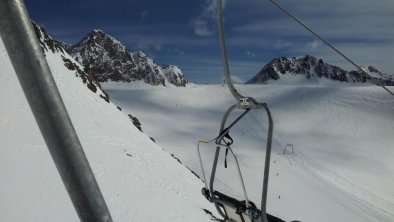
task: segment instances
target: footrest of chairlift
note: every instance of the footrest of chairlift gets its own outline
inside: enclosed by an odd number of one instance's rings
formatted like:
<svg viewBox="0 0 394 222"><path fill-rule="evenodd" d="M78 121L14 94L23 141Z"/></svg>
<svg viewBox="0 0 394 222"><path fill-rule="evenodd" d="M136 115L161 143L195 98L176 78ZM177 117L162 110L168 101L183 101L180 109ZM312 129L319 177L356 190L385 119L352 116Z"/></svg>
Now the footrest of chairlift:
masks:
<svg viewBox="0 0 394 222"><path fill-rule="evenodd" d="M202 191L203 196L209 200L210 202L214 202L218 204L224 211L227 217L230 221L239 222L257 222L261 215L261 210L257 209L256 205L253 202L249 201L249 207L247 207L245 201L241 201L214 190L211 197L209 190L204 187ZM286 222L277 217L267 214L267 215L268 222Z"/></svg>

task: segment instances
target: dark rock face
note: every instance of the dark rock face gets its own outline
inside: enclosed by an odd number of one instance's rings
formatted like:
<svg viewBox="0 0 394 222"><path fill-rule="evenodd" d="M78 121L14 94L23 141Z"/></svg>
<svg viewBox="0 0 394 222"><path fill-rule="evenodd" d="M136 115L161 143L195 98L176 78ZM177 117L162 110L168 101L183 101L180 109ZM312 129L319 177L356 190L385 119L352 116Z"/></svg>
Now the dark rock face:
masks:
<svg viewBox="0 0 394 222"><path fill-rule="evenodd" d="M35 33L40 43L40 45L41 47L44 52L50 50L54 53L58 52L63 53L65 52L64 47L64 43L63 43L51 38L48 34L44 28L38 25L34 22L32 20L32 24L35 31Z"/></svg>
<svg viewBox="0 0 394 222"><path fill-rule="evenodd" d="M72 55L75 60L79 62L85 67L87 67L92 70L96 78L99 82L116 81L126 82L139 81L143 81L154 86L161 85L165 86L166 80L164 73L163 75L164 70L153 60L140 51L134 53L130 52L127 48L118 41L100 30L94 30L81 40L81 41L74 45L67 47L67 51ZM175 84L173 85L181 86L181 84Z"/></svg>
<svg viewBox="0 0 394 222"><path fill-rule="evenodd" d="M394 86L394 75L386 74L388 73L383 73L374 67L372 66L367 66L369 67L364 69L370 74L373 79L374 82L378 81L384 85L387 86ZM355 76L364 76L363 72L359 71L352 71L349 73ZM365 79L369 79L370 78L366 77L364 79L365 82Z"/></svg>
<svg viewBox="0 0 394 222"><path fill-rule="evenodd" d="M324 78L336 81L350 82L364 82L372 80L361 71L346 71L336 66L325 63L323 60L312 56L307 55L299 58L290 58L282 57L274 59L265 66L263 68L260 72L247 82L249 84L255 84L264 83L270 80L278 80L284 75L289 75L304 76L308 79L313 78ZM391 75L385 74L370 65L366 70L368 71L372 78L377 79L385 85L394 85L394 77Z"/></svg>
<svg viewBox="0 0 394 222"><path fill-rule="evenodd" d="M153 60L147 57L143 52L139 51L135 53L130 54L132 55L132 61L136 66L136 70L135 68L134 73L137 79L135 80L143 80L147 83L155 86L158 85L165 85L165 79L163 75L162 74L162 70L160 66Z"/></svg>
<svg viewBox="0 0 394 222"><path fill-rule="evenodd" d="M163 72L167 80L172 84L179 87L185 87L188 82L188 81L182 72L177 66L172 65L168 65L163 68Z"/></svg>
<svg viewBox="0 0 394 222"><path fill-rule="evenodd" d="M70 55L67 54L65 49L66 45L65 44L54 39L49 36L44 28L40 26L33 22L32 23L35 31L40 43L40 45L43 50L45 56L45 52L59 53L64 63L64 66L68 68L69 70L74 71L76 76L80 78L85 85L94 93L99 93L101 98L102 98L109 103L109 97L107 93L103 90L101 88L100 84L96 80L91 70L85 68L84 71L79 64L72 61Z"/></svg>

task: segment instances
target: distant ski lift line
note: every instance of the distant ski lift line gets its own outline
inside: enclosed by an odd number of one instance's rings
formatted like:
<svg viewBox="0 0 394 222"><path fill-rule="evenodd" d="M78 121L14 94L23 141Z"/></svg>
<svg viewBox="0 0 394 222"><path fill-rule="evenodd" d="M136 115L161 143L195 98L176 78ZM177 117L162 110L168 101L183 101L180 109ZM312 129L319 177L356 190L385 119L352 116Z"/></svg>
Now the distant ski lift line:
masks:
<svg viewBox="0 0 394 222"><path fill-rule="evenodd" d="M295 16L288 10L274 0L270 0L273 4L290 17L310 32L318 38L336 52L342 57L353 65L359 70L363 72L366 76L370 78L374 84L381 87L394 97L394 93L382 84L382 82L377 79L372 78L372 76L362 67L345 55L332 44L327 40L315 31L308 26L303 22Z"/></svg>

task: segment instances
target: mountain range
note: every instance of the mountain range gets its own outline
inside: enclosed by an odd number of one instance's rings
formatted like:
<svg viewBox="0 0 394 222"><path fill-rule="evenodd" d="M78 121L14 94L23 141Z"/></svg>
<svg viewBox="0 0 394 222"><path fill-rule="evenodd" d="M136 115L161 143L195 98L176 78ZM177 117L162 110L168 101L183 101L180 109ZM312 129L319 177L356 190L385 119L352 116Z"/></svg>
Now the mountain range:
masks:
<svg viewBox="0 0 394 222"><path fill-rule="evenodd" d="M349 83L362 82L379 81L384 85L394 85L394 76L389 74L384 73L372 66L363 69L369 73L371 78L367 76L360 70L347 71L337 66L328 64L321 59L309 55L305 55L307 56L295 58L297 57L289 58L283 57L275 58L262 68L253 78L246 82L248 84L258 84L265 83L270 80L278 80L290 75L295 76L303 76L307 79L320 78L324 78L336 81L348 82Z"/></svg>
<svg viewBox="0 0 394 222"><path fill-rule="evenodd" d="M95 29L77 43L72 45L65 45L65 50L78 62L93 73L98 82L117 81L126 82L139 81L143 81L148 84L156 86L161 85L165 86L171 84L180 87L184 87L188 81L180 69L174 65L169 65L162 67L155 61L141 51L133 52L129 50L119 41L105 33L101 30Z"/></svg>
<svg viewBox="0 0 394 222"><path fill-rule="evenodd" d="M143 221L184 222L186 217L190 221L210 221L214 218L215 208L201 195L200 190L203 184L194 174L165 151L148 136L135 127L135 118L110 101L100 85L86 69L73 59L64 49L64 44L51 38L40 26L34 26L35 30L52 75L71 120L80 140L84 149L79 153L88 158L114 221ZM12 64L0 37L0 103L2 107L0 111L0 174L4 179L0 179L0 221L80 221L53 162L21 88ZM48 108L43 115L59 115ZM157 87L178 89L184 87ZM23 213L19 212L23 205ZM95 199L91 195L88 199Z"/></svg>
<svg viewBox="0 0 394 222"><path fill-rule="evenodd" d="M120 82L128 82L141 81L154 86L164 86L173 85L179 87L185 87L188 81L180 68L175 65L169 65L161 66L154 60L148 57L144 52L140 51L132 52L118 40L99 29L95 29L75 44L66 44L51 38L42 27L35 25L37 30L41 30L44 43L53 50L64 50L83 66L84 75L88 81L105 82L111 81ZM260 84L265 83L271 80L278 80L293 76L309 79L315 79L320 78L350 83L379 82L383 85L394 86L394 75L384 73L372 66L365 67L364 70L370 75L368 76L360 70L354 70L348 71L337 66L326 63L320 58L309 55L301 57L291 57L293 58L282 57L274 58L267 64L252 78L245 83L248 84Z"/></svg>
<svg viewBox="0 0 394 222"><path fill-rule="evenodd" d="M49 37L42 28L36 27L40 42L55 80L111 212L114 221L222 221L211 216L217 215L215 207L201 195L200 191L204 184L187 169L179 164L175 156L201 176L199 161L189 147L193 147L197 138L210 138L217 133L218 116L229 103L228 91L220 85L204 85L192 84L188 87L151 87L144 83L142 87L132 84L125 90L118 90L123 83L102 84L111 96L110 102L91 69L78 63L65 51L66 45ZM393 171L393 161L394 153L392 147L394 101L381 88L362 85L355 87L337 87L338 80L333 80L334 84L324 87L312 87L301 85L278 87L274 84L260 85L239 85L241 91L269 104L274 117L275 125L273 138L267 211L287 221L356 221L360 222L383 221L394 221ZM78 221L77 216L51 160L47 149L24 97L6 51L0 38L0 103L4 105L0 112L0 157L0 173L5 179L0 181L0 204L1 208L0 221ZM254 116L245 117L232 132L232 137L237 140L234 146L239 157L250 200L259 203L261 188L261 176L264 149L260 144L266 140L266 119L258 119ZM231 170L218 169L218 189L240 199L238 181ZM135 113L144 124L144 131L156 139L157 144L130 123L129 112ZM201 151L205 167L212 164L212 146L206 143ZM300 68L297 78L319 78L314 68ZM294 152L286 152L286 144L294 145ZM285 80L291 72L279 73L279 77ZM228 162L234 167L234 161L231 157ZM178 72L177 68L169 66L174 72ZM22 214L19 207L24 205Z"/></svg>

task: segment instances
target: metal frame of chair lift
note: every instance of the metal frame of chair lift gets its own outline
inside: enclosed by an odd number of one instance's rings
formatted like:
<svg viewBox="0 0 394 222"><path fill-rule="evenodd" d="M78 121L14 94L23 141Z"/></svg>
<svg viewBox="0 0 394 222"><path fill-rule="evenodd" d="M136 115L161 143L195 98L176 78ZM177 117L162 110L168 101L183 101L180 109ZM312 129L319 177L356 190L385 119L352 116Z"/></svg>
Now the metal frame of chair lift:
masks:
<svg viewBox="0 0 394 222"><path fill-rule="evenodd" d="M202 191L204 196L210 201L214 203L218 211L226 220L243 222L246 221L242 214L247 215L251 221L268 221L267 216L270 217L270 221L279 221L280 219L271 216L266 213L266 208L268 184L273 126L273 122L270 111L266 103L257 103L256 100L251 97L244 97L236 90L231 79L229 68L224 34L222 0L217 0L217 18L222 58L223 62L225 80L232 95L237 100L237 104L232 106L225 112L220 129L219 134L215 141L217 145L211 175L209 187L208 186L200 154L199 146L202 141L199 142L198 149L198 153L200 160L201 170L204 178L205 186ZM269 120L265 165L261 207L261 211L260 211L249 203L237 158L230 147L225 147L230 150L236 160L236 164L245 199L244 204L241 202L214 190L214 181L219 153L222 146L221 142L232 126L240 120L250 109L265 109ZM394 93L382 84L379 80L371 78L370 74L363 68L346 56L328 41L297 18L281 5L273 0L269 0L278 8L314 35L331 48L337 53L352 64L366 76L370 78L376 85L381 87L393 96ZM236 108L245 110L245 112L226 128L224 128L229 114ZM230 217L228 212L223 212L220 207L222 207L225 211L230 207L235 208L238 214L237 219L234 219ZM253 217L255 212L260 216L257 218Z"/></svg>
<svg viewBox="0 0 394 222"><path fill-rule="evenodd" d="M210 201L213 202L220 215L229 221L235 221L240 222L249 221L242 215L246 215L251 221L268 222L268 216L271 221L282 221L266 213L266 209L268 185L270 161L272 139L273 127L273 122L270 111L266 103L258 103L251 97L243 97L235 88L231 79L229 68L224 34L222 0L217 0L217 18L222 58L223 62L225 80L232 95L237 100L237 104L232 106L225 112L219 132L219 136L214 139L217 145L210 179L209 188L208 186L204 170L202 163L199 145L207 142L200 141L197 147L202 173L204 180L205 186L202 190L203 195ZM245 199L244 203L214 190L214 181L219 153L222 146L221 142L232 126L235 124L251 109L265 109L269 121L265 163L261 207L261 211L259 210L249 202L237 159L230 147L226 146L234 156ZM356 67L363 72L365 76L370 77L373 82L384 89L393 96L394 94L379 81L372 78L367 71L347 57L324 38L314 31L274 0L269 0L278 8L322 41L337 53ZM245 110L245 112L226 128L224 128L229 114L236 108ZM235 209L235 214L229 214L229 208ZM254 217L257 212L258 218Z"/></svg>
<svg viewBox="0 0 394 222"><path fill-rule="evenodd" d="M248 222L268 222L266 208L268 185L270 162L273 127L273 120L269 109L266 103L258 103L254 98L242 96L235 88L231 79L228 63L225 41L223 23L223 19L222 0L217 0L217 19L224 70L225 80L232 95L237 100L237 104L233 105L227 109L222 120L219 132L219 136L214 139L217 146L216 147L215 155L209 183L209 187L206 178L200 152L200 143L208 143L201 140L198 144L197 148L200 164L205 186L202 190L203 195L210 201L214 203L216 208L220 215L224 217L227 221ZM263 185L262 190L261 210L258 209L253 203L249 201L243 180L241 171L236 156L231 148L221 143L224 137L234 125L246 115L251 109L263 109L267 114L269 122L266 150ZM239 178L241 183L245 200L243 201L239 201L224 194L214 190L214 182L216 171L220 150L223 146L230 150L235 160ZM230 124L225 128L228 117L234 109L241 109L245 111Z"/></svg>
<svg viewBox="0 0 394 222"><path fill-rule="evenodd" d="M264 109L267 113L269 121L265 165L261 207L260 211L253 203L249 201L238 160L231 147L225 145L221 143L224 137L236 123L240 121L251 109L247 107L245 110L239 103L228 108L224 115L219 132L220 132L218 137L214 139L216 146L214 161L211 173L209 184L208 183L205 174L200 151L200 144L207 143L209 142L200 141L197 146L197 150L202 174L205 186L202 190L203 195L210 201L214 203L217 210L221 216L230 221L245 222L249 221L254 222L261 221L268 222L266 211L266 203L268 187L269 169L270 159L273 128L273 121L269 110L266 104L262 103L261 104L257 103L254 109ZM244 201L237 200L215 190L214 187L214 182L218 160L221 148L227 148L234 158L238 175L241 185L243 191ZM244 109L243 113L232 122L229 126L225 128L226 123L229 115L233 111L238 108L239 109Z"/></svg>

